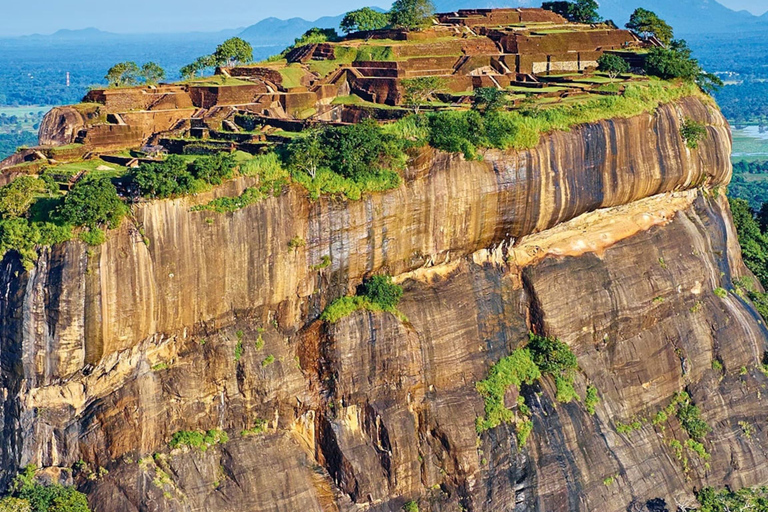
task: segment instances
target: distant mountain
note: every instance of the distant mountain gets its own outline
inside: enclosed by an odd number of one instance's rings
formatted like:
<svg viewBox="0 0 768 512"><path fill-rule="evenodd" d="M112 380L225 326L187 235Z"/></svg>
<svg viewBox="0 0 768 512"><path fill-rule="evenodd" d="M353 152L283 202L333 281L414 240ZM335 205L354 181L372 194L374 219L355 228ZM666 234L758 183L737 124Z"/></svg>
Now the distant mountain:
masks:
<svg viewBox="0 0 768 512"><path fill-rule="evenodd" d="M279 19L273 17L265 19L249 27L242 31L239 36L255 46L287 45L291 43L312 27L325 28L333 28L338 29L340 23L343 18L343 15L332 17L326 17L320 18L314 21L310 21L300 18L293 18L286 20Z"/></svg>

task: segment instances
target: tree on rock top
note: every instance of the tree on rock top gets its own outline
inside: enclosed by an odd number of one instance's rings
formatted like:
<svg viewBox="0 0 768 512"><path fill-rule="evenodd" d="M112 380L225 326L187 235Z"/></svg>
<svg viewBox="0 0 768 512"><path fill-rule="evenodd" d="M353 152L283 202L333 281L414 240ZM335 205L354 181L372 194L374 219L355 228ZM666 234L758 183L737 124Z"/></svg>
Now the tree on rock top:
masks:
<svg viewBox="0 0 768 512"><path fill-rule="evenodd" d="M376 11L368 7L366 7L346 13L340 25L341 30L346 33L350 33L360 31L370 31L385 28L389 23L389 19L388 14Z"/></svg>
<svg viewBox="0 0 768 512"><path fill-rule="evenodd" d="M233 66L240 63L248 63L253 61L253 50L251 45L244 40L238 37L234 37L225 41L219 45L213 55L215 63L219 65Z"/></svg>
<svg viewBox="0 0 768 512"><path fill-rule="evenodd" d="M598 60L598 70L607 73L612 81L620 74L628 72L630 68L626 60L615 54L611 54L605 53Z"/></svg>
<svg viewBox="0 0 768 512"><path fill-rule="evenodd" d="M428 27L432 24L435 8L433 4L430 0L396 0L393 4L389 14L390 18L390 22L394 27L410 29L419 29Z"/></svg>
<svg viewBox="0 0 768 512"><path fill-rule="evenodd" d="M625 27L629 29L643 37L654 36L665 45L669 45L673 38L673 28L653 12L642 8L637 8L631 16L629 21Z"/></svg>
<svg viewBox="0 0 768 512"><path fill-rule="evenodd" d="M138 84L138 81L141 74L141 71L139 67L135 62L129 61L116 64L109 69L105 78L111 87L116 87L133 86Z"/></svg>
<svg viewBox="0 0 768 512"><path fill-rule="evenodd" d="M562 16L571 22L580 23L599 23L602 19L598 13L598 3L594 0L575 0L574 2L566 1L551 1L542 3L542 8L556 13Z"/></svg>
<svg viewBox="0 0 768 512"><path fill-rule="evenodd" d="M163 68L154 62L147 62L142 66L141 70L141 74L147 84L155 85L161 81L165 79L165 72Z"/></svg>

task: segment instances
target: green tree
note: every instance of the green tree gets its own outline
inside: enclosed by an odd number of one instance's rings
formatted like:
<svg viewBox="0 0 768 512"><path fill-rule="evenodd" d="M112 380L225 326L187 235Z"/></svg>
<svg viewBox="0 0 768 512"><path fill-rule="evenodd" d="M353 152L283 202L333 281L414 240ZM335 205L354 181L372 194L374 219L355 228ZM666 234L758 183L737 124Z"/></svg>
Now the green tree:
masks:
<svg viewBox="0 0 768 512"><path fill-rule="evenodd" d="M335 41L339 39L339 36L335 29L331 28L323 28L313 27L308 30L298 38L294 39L294 44L290 49L309 44L317 44L331 41Z"/></svg>
<svg viewBox="0 0 768 512"><path fill-rule="evenodd" d="M605 53L598 58L598 70L607 73L613 82L619 74L628 72L630 68L626 60L615 54Z"/></svg>
<svg viewBox="0 0 768 512"><path fill-rule="evenodd" d="M321 140L321 130L309 130L305 135L296 139L290 143L286 149L288 157L287 161L290 166L294 168L305 172L313 179L316 175L317 170L324 158L325 154Z"/></svg>
<svg viewBox="0 0 768 512"><path fill-rule="evenodd" d="M396 27L410 29L419 29L427 27L431 25L433 20L435 9L431 0L395 0L389 13L391 24Z"/></svg>
<svg viewBox="0 0 768 512"><path fill-rule="evenodd" d="M57 209L57 213L65 223L93 228L106 224L113 228L118 226L123 216L128 213L128 208L118 195L115 187L107 177L96 180L81 181L66 195L63 202Z"/></svg>
<svg viewBox="0 0 768 512"><path fill-rule="evenodd" d="M72 487L64 486L59 484L43 485L35 481L35 466L29 465L20 473L16 477L12 483L11 490L14 497L20 501L22 507L29 506L26 510L33 512L90 512L86 496ZM3 505L4 499L0 504L0 512ZM17 509L10 509L17 512Z"/></svg>
<svg viewBox="0 0 768 512"><path fill-rule="evenodd" d="M361 123L349 126L333 127L322 132L321 143L325 153L323 164L341 176L355 180L361 179L367 175L400 166L398 159L402 157L402 152L397 140L394 136L384 133L375 121L368 120Z"/></svg>
<svg viewBox="0 0 768 512"><path fill-rule="evenodd" d="M182 158L176 155L172 155L162 162L155 162L143 163L131 173L131 179L137 186L142 196L149 197L163 198L186 193L194 188L194 177L189 171L187 162Z"/></svg>
<svg viewBox="0 0 768 512"><path fill-rule="evenodd" d="M141 71L141 75L144 80L147 84L155 85L165 78L165 73L164 69L157 64L153 62L146 62L142 67Z"/></svg>
<svg viewBox="0 0 768 512"><path fill-rule="evenodd" d="M219 45L213 55L214 60L217 65L233 66L239 64L252 62L253 58L253 50L251 45L244 40L238 37L234 37L225 41Z"/></svg>
<svg viewBox="0 0 768 512"><path fill-rule="evenodd" d="M206 69L210 69L216 67L215 58L211 55L206 55L198 58L193 62L181 68L180 73L185 80L193 79L199 74L202 76Z"/></svg>
<svg viewBox="0 0 768 512"><path fill-rule="evenodd" d="M504 109L509 105L509 97L506 91L493 87L482 87L474 90L472 105L473 109L487 113L494 112Z"/></svg>
<svg viewBox="0 0 768 512"><path fill-rule="evenodd" d="M405 105L413 107L416 114L418 114L422 104L434 98L434 95L446 89L446 82L443 78L436 76L424 76L408 79L402 79L401 84L404 93L403 96Z"/></svg>
<svg viewBox="0 0 768 512"><path fill-rule="evenodd" d="M657 76L663 79L668 79L681 78L685 80L694 81L702 71L697 60L692 58L692 53L685 40L672 40L668 48L653 48L648 52L645 65L646 71L649 75Z"/></svg>
<svg viewBox="0 0 768 512"><path fill-rule="evenodd" d="M385 28L389 23L389 18L387 14L376 11L368 7L358 9L346 13L340 25L341 30L346 33L350 33L360 31L370 31Z"/></svg>
<svg viewBox="0 0 768 512"><path fill-rule="evenodd" d="M654 36L665 45L669 45L673 38L673 28L653 12L642 8L637 8L631 16L629 21L625 27L643 37Z"/></svg>
<svg viewBox="0 0 768 512"><path fill-rule="evenodd" d="M217 153L216 155L199 157L188 167L194 178L202 180L210 184L217 185L221 184L224 180L232 177L236 163L233 155L226 153Z"/></svg>
<svg viewBox="0 0 768 512"><path fill-rule="evenodd" d="M542 3L542 8L552 11L562 16L571 22L582 23L599 23L602 19L598 13L599 4L594 0L576 0L574 1L550 1Z"/></svg>
<svg viewBox="0 0 768 512"><path fill-rule="evenodd" d="M0 188L0 217L7 218L20 217L26 214L35 198L36 194L46 190L47 186L43 180L30 176L19 176L10 183Z"/></svg>
<svg viewBox="0 0 768 512"><path fill-rule="evenodd" d="M111 87L120 87L137 85L141 74L141 70L135 62L129 61L116 64L109 69L105 78Z"/></svg>

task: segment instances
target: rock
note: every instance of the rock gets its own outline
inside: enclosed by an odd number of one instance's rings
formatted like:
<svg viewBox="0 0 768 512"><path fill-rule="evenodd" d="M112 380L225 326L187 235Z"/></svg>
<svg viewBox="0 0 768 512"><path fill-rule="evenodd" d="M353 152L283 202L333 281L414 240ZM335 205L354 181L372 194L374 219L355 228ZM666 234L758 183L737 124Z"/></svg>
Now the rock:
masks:
<svg viewBox="0 0 768 512"><path fill-rule="evenodd" d="M662 510L693 501L695 488L755 485L768 480L768 440L762 426L762 391L768 380L759 369L768 334L752 303L732 293L721 299L712 291L746 275L726 199L715 191L730 181L730 134L726 123L712 105L691 97L634 118L608 120L548 135L532 151L488 151L481 162L429 150L416 154L399 189L354 202L323 199L312 203L298 187L228 215L189 211L193 205L241 193L254 179L243 177L197 197L139 204L134 213L142 232L126 222L95 250L75 241L44 250L35 269L25 272L16 256L7 253L0 268L0 357L3 389L2 486L23 464L68 468L82 458L97 476L75 471L74 482L87 493L94 511L399 510L408 500L418 501L421 511ZM525 446L518 446L516 425L504 424L478 435L475 426L485 407L474 383L485 378L491 365L522 345L530 330L561 338L578 357L575 389L582 398L593 384L601 397L592 416L581 402L559 403L551 376L518 390L531 410L532 432ZM357 311L332 325L317 320L324 307L376 272L389 272L405 289L398 316ZM703 440L707 461L685 446L687 436L674 414L660 426L649 421L684 389L713 430ZM226 430L230 441L208 447L170 450L168 442L178 430ZM686 116L707 124L707 137L695 151L686 148L678 132ZM287 244L297 235L307 243L296 249ZM626 432L616 426L636 421L640 427ZM713 359L723 362L724 371L712 370ZM328 268L311 268L330 256ZM740 422L753 426L748 437ZM514 407L515 389L506 402Z"/></svg>

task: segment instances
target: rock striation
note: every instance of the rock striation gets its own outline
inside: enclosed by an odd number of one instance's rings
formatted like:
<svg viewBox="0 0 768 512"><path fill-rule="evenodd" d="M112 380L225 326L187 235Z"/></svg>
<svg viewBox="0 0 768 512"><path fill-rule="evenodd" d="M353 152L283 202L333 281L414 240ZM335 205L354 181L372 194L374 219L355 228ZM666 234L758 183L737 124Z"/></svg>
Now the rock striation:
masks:
<svg viewBox="0 0 768 512"><path fill-rule="evenodd" d="M393 511L414 500L423 511L486 511L657 510L695 504L694 491L704 486L750 486L768 480L767 440L761 417L763 391L768 380L760 370L768 332L751 302L729 291L735 280L751 276L743 264L723 188L731 178L729 128L716 107L698 98L687 98L633 118L608 120L545 136L535 149L517 152L488 151L481 162L430 150L414 152L401 188L353 202L326 199L312 202L297 187L231 214L190 211L193 205L240 192L251 183L244 177L198 197L138 204L133 218L97 249L73 241L43 251L36 267L27 273L14 255L6 254L0 269L0 357L3 389L1 482L6 485L18 468L31 462L55 472L77 465L73 482L88 495L94 511ZM533 431L525 446L518 445L515 426L507 423L478 435L474 420L483 414L483 400L474 387L491 365L524 343L530 330L562 339L578 357L577 391L583 398L588 384L598 388L600 399L592 416L581 402L558 403L553 379L520 389L531 409ZM353 292L364 277L379 272L391 273L405 289L400 318L388 313L355 312L332 325L318 319L330 301ZM700 457L683 445L688 439L676 416L657 426L650 420L684 390L713 430L702 440L709 457ZM231 439L206 449L169 449L168 442L176 431L225 430ZM697 149L689 149L679 135L683 118L705 123L708 133ZM288 245L296 236L307 242L299 248Z"/></svg>

